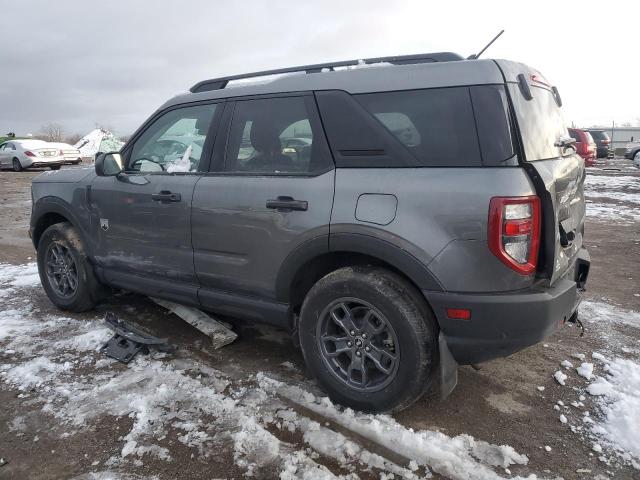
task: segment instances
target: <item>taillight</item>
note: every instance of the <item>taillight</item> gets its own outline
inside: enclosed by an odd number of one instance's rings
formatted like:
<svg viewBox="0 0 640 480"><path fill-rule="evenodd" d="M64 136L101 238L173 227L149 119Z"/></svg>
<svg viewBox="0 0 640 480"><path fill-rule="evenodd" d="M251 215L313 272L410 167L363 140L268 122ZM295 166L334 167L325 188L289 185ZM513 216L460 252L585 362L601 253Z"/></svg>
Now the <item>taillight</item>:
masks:
<svg viewBox="0 0 640 480"><path fill-rule="evenodd" d="M29 151L26 151L24 152L26 156L32 157L36 157L36 156L33 152Z"/></svg>
<svg viewBox="0 0 640 480"><path fill-rule="evenodd" d="M520 274L527 275L534 273L536 269L540 242L540 230L541 220L540 199L536 196L529 196L525 197L495 197L490 200L488 231L488 243L490 251L506 265Z"/></svg>
<svg viewBox="0 0 640 480"><path fill-rule="evenodd" d="M611 141L610 139L603 139L602 142L603 144L608 145L612 142Z"/></svg>

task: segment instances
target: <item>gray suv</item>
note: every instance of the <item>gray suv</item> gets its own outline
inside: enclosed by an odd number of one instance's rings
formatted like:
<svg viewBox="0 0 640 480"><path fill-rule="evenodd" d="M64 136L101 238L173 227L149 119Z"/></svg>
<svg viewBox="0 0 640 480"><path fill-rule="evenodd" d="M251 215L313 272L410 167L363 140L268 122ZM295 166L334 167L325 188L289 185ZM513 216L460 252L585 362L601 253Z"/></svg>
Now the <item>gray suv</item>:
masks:
<svg viewBox="0 0 640 480"><path fill-rule="evenodd" d="M585 164L576 154L561 114L559 92L538 72L520 63L498 60L465 60L452 52L313 65L203 81L166 103L134 134L121 151L97 155L94 169L73 169L40 175L32 183L33 208L30 233L37 251L40 276L49 298L59 308L76 312L90 309L113 287L199 307L204 310L288 328L300 346L309 370L332 399L362 411L394 411L407 407L428 391L445 397L457 383L457 367L503 357L543 340L566 321L574 321L591 262L583 245Z"/></svg>

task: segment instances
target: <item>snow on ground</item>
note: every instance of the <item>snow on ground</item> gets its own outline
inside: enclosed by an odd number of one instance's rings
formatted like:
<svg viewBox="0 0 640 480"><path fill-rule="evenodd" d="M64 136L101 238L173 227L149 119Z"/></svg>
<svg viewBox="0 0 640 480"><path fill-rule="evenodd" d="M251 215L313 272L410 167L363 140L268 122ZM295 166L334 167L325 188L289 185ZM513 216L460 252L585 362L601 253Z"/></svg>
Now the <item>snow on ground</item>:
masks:
<svg viewBox="0 0 640 480"><path fill-rule="evenodd" d="M139 355L127 367L101 355L98 348L112 335L100 318L82 321L59 314L48 314L34 306L29 295L11 295L17 285L36 294L39 281L34 264L19 266L0 265L0 385L17 391L26 404L36 405L60 425L50 434L64 437L89 429L97 420L109 416L126 420L120 450L96 471L77 478L112 478L113 472L151 456L168 462L173 460L166 438L176 438L201 458L219 455L222 448L229 449L236 464L249 476L276 469L281 479L355 479L356 472L367 471L379 472L381 478L429 478L434 471L453 479L489 480L503 478L495 469L528 464L528 457L505 445L494 445L466 435L451 437L437 431L408 429L387 415L366 415L338 407L326 398L316 397L301 385L290 385L263 372L240 380L232 378L192 357L185 351ZM354 438L361 437L394 452L408 461L396 463L362 446ZM296 409L310 410L344 428L340 432L354 432L353 438L312 420ZM338 477L322 464L322 456L334 459L348 474ZM302 440L295 444L280 439L277 432L296 432ZM20 425L17 411L14 425Z"/></svg>
<svg viewBox="0 0 640 480"><path fill-rule="evenodd" d="M598 218L626 224L640 222L640 212L636 206L640 206L640 176L624 175L620 176L588 174L585 181L585 195L587 199L586 209L588 218Z"/></svg>
<svg viewBox="0 0 640 480"><path fill-rule="evenodd" d="M591 331L605 339L605 354L596 351L590 355L594 362L582 361L588 357L582 352L573 353L572 357L579 359L583 362L575 369L575 376L570 371L568 382L577 398L568 405L560 401L553 407L564 412L561 416L569 424L572 431L583 436L592 443L592 449L601 461L608 464L613 461L612 455L640 471L640 351L634 348L637 340L627 334L630 329L640 329L640 313L600 302L584 301L580 308L580 317L586 325L587 332ZM585 410L585 397L582 393L589 394L595 405L595 412ZM583 387L575 387L579 383Z"/></svg>

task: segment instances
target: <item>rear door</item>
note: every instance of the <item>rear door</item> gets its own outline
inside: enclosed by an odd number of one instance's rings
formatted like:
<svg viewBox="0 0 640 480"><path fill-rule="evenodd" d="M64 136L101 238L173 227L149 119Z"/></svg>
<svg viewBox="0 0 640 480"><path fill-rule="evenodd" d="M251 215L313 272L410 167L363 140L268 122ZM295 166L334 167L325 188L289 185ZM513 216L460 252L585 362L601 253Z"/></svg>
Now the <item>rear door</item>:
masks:
<svg viewBox="0 0 640 480"><path fill-rule="evenodd" d="M561 102L559 95L539 73L523 65L498 61L507 79L508 88L518 125L526 168L541 198L543 207L543 238L542 261L546 266L546 270L551 283L562 277L574 266L575 260L583 243L585 212L584 181L586 173L584 163L573 147L563 145L563 139L570 139L560 106ZM530 99L527 99L527 85L530 90Z"/></svg>
<svg viewBox="0 0 640 480"><path fill-rule="evenodd" d="M185 301L197 302L197 281L194 271L191 238L191 205L194 187L202 172L208 168L216 127L218 104L203 103L171 109L154 119L123 153L125 160L125 171L117 176L97 177L91 183L92 228L96 237L95 258L98 264L105 269L105 276L110 283L134 290L151 290L155 293Z"/></svg>
<svg viewBox="0 0 640 480"><path fill-rule="evenodd" d="M229 123L227 139L221 137L216 144L213 170L197 183L194 194L192 216L195 271L202 288L199 295L202 305L216 310L225 302L222 291L268 300L281 301L276 292L277 275L288 256L308 242L314 242L327 252L330 217L334 190L334 171L333 162L325 140L312 94L302 94L240 100L227 104Z"/></svg>

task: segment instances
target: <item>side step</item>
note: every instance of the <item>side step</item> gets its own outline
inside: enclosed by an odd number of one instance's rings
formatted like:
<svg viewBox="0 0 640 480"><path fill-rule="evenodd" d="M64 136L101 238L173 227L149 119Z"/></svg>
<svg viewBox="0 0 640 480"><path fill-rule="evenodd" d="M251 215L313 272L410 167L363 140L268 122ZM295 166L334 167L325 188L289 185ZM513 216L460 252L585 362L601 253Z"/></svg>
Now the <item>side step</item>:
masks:
<svg viewBox="0 0 640 480"><path fill-rule="evenodd" d="M153 297L149 297L157 304L169 310L200 331L211 338L214 349L218 349L235 341L238 335L221 322L198 309Z"/></svg>

